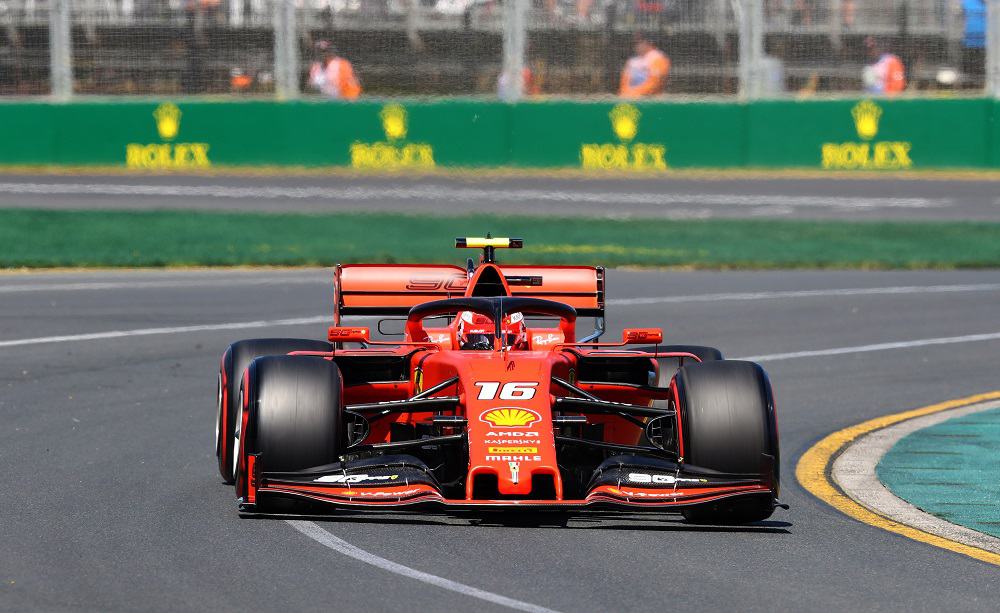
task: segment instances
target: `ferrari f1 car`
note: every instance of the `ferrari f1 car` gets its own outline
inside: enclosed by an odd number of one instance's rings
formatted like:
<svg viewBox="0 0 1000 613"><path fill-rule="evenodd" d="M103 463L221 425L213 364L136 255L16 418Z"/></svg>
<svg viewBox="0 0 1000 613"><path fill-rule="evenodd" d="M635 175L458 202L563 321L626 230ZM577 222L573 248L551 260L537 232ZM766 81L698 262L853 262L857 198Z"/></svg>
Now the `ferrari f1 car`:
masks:
<svg viewBox="0 0 1000 613"><path fill-rule="evenodd" d="M469 258L466 267L434 265L340 265L334 272L335 309L327 340L259 339L236 342L224 352L219 376L216 451L222 479L235 484L239 508L244 513L269 512L289 499L311 502L313 508L444 507L451 510L542 509L616 509L678 512L694 523L745 523L767 519L779 504L779 445L772 389L765 371L756 363L726 360L716 348L687 345L663 345L661 328L626 328L620 342L599 342L605 327L605 270L600 267L499 265L496 249L521 247L521 239L457 238L457 247L483 249L477 262ZM342 316L378 317L383 340L374 340L368 327L342 325ZM594 317L594 332L578 338L580 317ZM383 328L396 324L398 338Z"/></svg>

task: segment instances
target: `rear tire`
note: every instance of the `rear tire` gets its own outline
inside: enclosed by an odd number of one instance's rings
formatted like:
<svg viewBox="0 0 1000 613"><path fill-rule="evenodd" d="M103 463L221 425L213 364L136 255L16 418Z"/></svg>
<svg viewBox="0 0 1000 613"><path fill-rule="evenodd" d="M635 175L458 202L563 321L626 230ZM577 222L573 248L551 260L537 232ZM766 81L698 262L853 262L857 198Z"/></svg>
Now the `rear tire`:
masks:
<svg viewBox="0 0 1000 613"><path fill-rule="evenodd" d="M739 361L717 361L683 366L675 377L685 464L721 472L752 475L771 485L772 494L724 500L683 511L685 519L694 523L739 524L761 521L772 515L779 482L779 444L772 392L769 380L763 369L755 363Z"/></svg>
<svg viewBox="0 0 1000 613"><path fill-rule="evenodd" d="M218 379L216 433L215 448L220 474L226 483L233 484L235 476L233 470L234 460L233 455L234 433L237 413L239 408L239 394L244 373L251 362L258 357L268 355L283 355L293 351L331 351L332 347L329 342L304 339L287 339L275 338L245 340L234 343L228 347L223 356Z"/></svg>

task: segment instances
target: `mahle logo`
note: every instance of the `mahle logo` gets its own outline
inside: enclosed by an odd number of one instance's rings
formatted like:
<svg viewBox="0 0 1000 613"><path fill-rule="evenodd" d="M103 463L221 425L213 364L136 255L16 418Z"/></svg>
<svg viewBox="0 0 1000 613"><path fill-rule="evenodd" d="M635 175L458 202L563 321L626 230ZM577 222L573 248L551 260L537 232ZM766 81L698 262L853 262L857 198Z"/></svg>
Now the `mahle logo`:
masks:
<svg viewBox="0 0 1000 613"><path fill-rule="evenodd" d="M883 110L872 100L864 100L855 105L851 112L857 134L863 142L826 143L822 145L822 165L824 169L909 169L913 165L910 157L911 143L896 141L881 141L871 142L878 136Z"/></svg>
<svg viewBox="0 0 1000 613"><path fill-rule="evenodd" d="M208 156L209 147L208 143L178 143L163 142L150 144L130 143L126 145L126 167L137 169L179 169L206 168L212 166ZM156 129L161 141L173 141L180 133L182 113L176 105L168 102L158 106L153 113Z"/></svg>
<svg viewBox="0 0 1000 613"><path fill-rule="evenodd" d="M641 112L632 104L617 104L609 114L612 130L620 143L582 144L580 153L581 165L586 169L619 170L625 169L634 170L665 170L667 166L665 158L666 146L659 144L636 143L632 142L638 135Z"/></svg>
<svg viewBox="0 0 1000 613"><path fill-rule="evenodd" d="M351 165L355 168L362 169L429 168L435 167L432 145L425 143L411 143L405 142L408 131L408 116L405 108L397 104L390 104L383 107L379 114L386 142L367 143L355 142L350 146Z"/></svg>

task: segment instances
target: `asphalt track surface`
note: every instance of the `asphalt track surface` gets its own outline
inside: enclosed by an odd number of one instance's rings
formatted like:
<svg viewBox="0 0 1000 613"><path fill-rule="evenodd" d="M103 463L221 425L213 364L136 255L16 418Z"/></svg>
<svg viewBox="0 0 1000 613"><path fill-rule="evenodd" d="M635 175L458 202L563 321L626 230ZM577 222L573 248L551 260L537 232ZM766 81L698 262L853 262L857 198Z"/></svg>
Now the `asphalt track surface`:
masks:
<svg viewBox="0 0 1000 613"><path fill-rule="evenodd" d="M567 177L484 176L471 174L428 177L354 177L345 175L261 176L11 175L0 175L0 208L21 207L60 209L177 209L327 213L348 211L401 212L424 215L479 213L582 216L607 218L656 217L677 219L746 218L874 220L955 220L1000 221L1000 181L980 180L953 181L929 179L871 178L757 178L719 176L700 178L683 177L614 179Z"/></svg>
<svg viewBox="0 0 1000 613"><path fill-rule="evenodd" d="M669 341L718 345L729 357L760 356L776 387L782 447L783 500L792 506L758 527L692 527L671 516L579 517L565 523L405 514L343 514L316 521L314 538L353 545L354 558L328 547L281 519L240 519L231 489L220 482L212 450L217 360L227 343L245 337L276 335L321 337L330 303L329 270L8 274L0 278L0 493L0 610L177 610L220 611L502 610L506 607L421 580L418 572L536 606L563 611L651 610L789 610L996 611L1000 577L995 567L858 523L811 497L793 480L795 461L819 437L869 418L1000 387L999 272L608 272L612 336L624 325L663 325ZM257 322L253 328L222 327L233 322ZM279 318L310 322L274 324Z"/></svg>

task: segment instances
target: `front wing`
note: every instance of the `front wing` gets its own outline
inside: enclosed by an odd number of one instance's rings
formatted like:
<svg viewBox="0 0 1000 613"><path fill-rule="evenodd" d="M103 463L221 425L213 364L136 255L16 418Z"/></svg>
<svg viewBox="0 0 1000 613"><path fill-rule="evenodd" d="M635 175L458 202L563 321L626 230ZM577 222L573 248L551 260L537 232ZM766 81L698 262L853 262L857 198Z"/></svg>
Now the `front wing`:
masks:
<svg viewBox="0 0 1000 613"><path fill-rule="evenodd" d="M244 496L239 499L240 511L251 513L264 509L261 503L274 498L291 498L321 503L334 508L395 508L436 507L459 511L507 508L530 508L534 510L562 510L611 508L668 512L733 498L772 496L776 493L771 484L755 480L719 474L708 476L701 472L679 473L671 487L643 487L624 482L599 484L591 488L583 499L521 499L468 500L445 497L436 485L418 475L399 475L398 479L383 483L331 483L320 481L331 477L313 469L292 473L263 473L254 469L254 459L251 455L249 470L250 477Z"/></svg>

